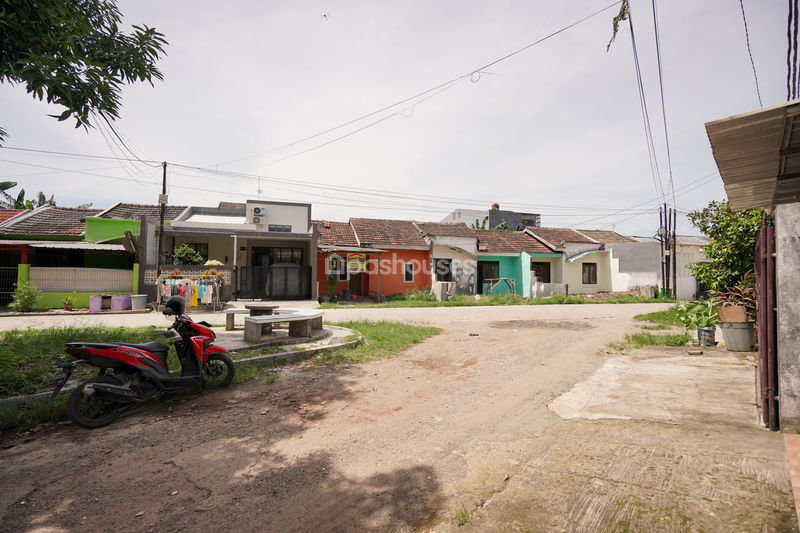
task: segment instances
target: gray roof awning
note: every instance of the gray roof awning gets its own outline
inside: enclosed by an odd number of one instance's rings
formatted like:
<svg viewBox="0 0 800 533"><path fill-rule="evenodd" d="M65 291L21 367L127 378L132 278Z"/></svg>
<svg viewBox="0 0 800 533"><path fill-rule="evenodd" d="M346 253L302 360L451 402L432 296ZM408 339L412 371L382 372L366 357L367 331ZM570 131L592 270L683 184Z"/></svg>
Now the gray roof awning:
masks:
<svg viewBox="0 0 800 533"><path fill-rule="evenodd" d="M800 99L790 102L711 122L705 125L712 148L732 209L769 208L775 205L800 201Z"/></svg>

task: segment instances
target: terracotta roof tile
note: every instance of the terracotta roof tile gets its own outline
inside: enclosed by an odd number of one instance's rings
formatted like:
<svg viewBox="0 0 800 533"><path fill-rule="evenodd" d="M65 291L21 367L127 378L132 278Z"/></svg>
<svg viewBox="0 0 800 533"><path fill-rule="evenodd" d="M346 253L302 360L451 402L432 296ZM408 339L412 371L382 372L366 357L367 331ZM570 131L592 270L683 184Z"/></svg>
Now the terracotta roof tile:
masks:
<svg viewBox="0 0 800 533"><path fill-rule="evenodd" d="M139 204L119 203L106 211L100 216L104 218L129 219L137 220L143 215L149 218L160 218L160 205L149 205ZM177 206L167 205L165 208L165 220L171 221L177 218L187 207L185 206Z"/></svg>
<svg viewBox="0 0 800 533"><path fill-rule="evenodd" d="M584 230L582 229L578 231L596 241L604 243L614 243L637 242L633 239L609 230Z"/></svg>
<svg viewBox="0 0 800 533"><path fill-rule="evenodd" d="M70 208L54 206L48 206L35 209L27 216L19 220L10 221L9 225L0 228L0 234L4 235L49 236L57 235L70 236L81 236L85 231L85 218L100 213L101 209Z"/></svg>
<svg viewBox="0 0 800 533"><path fill-rule="evenodd" d="M594 240L574 230L566 228L554 228L532 227L528 226L527 230L554 246L561 246L562 243L595 243Z"/></svg>
<svg viewBox="0 0 800 533"><path fill-rule="evenodd" d="M430 234L442 236L471 237L476 237L476 231L470 228L464 222L416 222L417 226L423 234Z"/></svg>
<svg viewBox="0 0 800 533"><path fill-rule="evenodd" d="M24 210L6 209L0 209L0 222L3 222L22 212Z"/></svg>
<svg viewBox="0 0 800 533"><path fill-rule="evenodd" d="M359 240L363 246L387 247L398 246L409 246L424 247L428 246L420 232L412 221L404 220L370 219L362 218L351 218L350 223L354 229Z"/></svg>
<svg viewBox="0 0 800 533"><path fill-rule="evenodd" d="M528 234L523 231L499 230L478 232L478 253L494 253L557 253L552 250Z"/></svg>
<svg viewBox="0 0 800 533"><path fill-rule="evenodd" d="M318 221L312 221L318 232L318 246L348 246L357 247L358 243L352 228L348 222Z"/></svg>

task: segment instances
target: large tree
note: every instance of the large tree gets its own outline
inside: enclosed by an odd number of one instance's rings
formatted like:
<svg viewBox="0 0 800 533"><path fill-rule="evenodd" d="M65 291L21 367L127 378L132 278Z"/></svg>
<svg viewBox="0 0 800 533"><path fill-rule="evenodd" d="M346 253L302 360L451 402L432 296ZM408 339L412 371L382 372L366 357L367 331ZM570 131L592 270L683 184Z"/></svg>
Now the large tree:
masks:
<svg viewBox="0 0 800 533"><path fill-rule="evenodd" d="M691 223L713 242L702 248L710 263L695 263L690 266L692 273L707 289L718 291L742 281L743 277L754 265L754 257L756 238L763 219L771 224L771 219L765 216L763 209L752 209L735 212L731 210L728 202L711 201L703 210L690 212L688 216Z"/></svg>
<svg viewBox="0 0 800 533"><path fill-rule="evenodd" d="M24 84L28 93L39 99L62 106L65 110L59 115L50 115L61 121L74 117L77 127L89 128L92 117L97 116L107 122L119 116L121 84L160 79L164 77L155 64L164 51L165 37L153 28L134 25L131 33L120 32L121 14L116 5L116 0L0 0L0 83ZM0 128L0 144L7 133Z"/></svg>

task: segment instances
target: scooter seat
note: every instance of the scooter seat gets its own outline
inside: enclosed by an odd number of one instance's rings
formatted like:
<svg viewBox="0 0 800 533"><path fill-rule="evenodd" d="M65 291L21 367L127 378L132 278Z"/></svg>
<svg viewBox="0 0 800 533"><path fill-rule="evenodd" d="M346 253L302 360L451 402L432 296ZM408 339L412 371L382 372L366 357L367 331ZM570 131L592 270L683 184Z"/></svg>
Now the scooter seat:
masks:
<svg viewBox="0 0 800 533"><path fill-rule="evenodd" d="M155 341L151 342L142 344L125 343L121 342L113 343L117 345L129 347L136 348L148 351L154 353L167 353L169 350L169 346L163 344Z"/></svg>

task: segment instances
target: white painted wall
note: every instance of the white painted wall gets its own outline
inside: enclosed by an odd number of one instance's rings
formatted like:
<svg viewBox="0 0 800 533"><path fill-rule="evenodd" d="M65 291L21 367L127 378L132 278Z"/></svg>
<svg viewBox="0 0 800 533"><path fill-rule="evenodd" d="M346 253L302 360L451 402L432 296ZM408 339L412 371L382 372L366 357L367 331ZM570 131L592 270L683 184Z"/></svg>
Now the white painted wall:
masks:
<svg viewBox="0 0 800 533"><path fill-rule="evenodd" d="M312 231L308 218L308 208L304 206L265 204L263 206L267 215L261 215L266 217L266 224L292 225L291 233L308 233ZM249 202L248 208L255 204Z"/></svg>
<svg viewBox="0 0 800 533"><path fill-rule="evenodd" d="M708 261L701 249L701 246L689 245L683 245L677 244L677 298L680 300L694 300L697 296L697 283L696 279L688 268L689 263Z"/></svg>
<svg viewBox="0 0 800 533"><path fill-rule="evenodd" d="M569 284L569 294L590 294L598 292L612 291L612 279L611 254L604 252L589 255L574 262L570 263L564 262L563 283ZM582 272L584 263L597 263L597 284L588 284L584 285L582 281Z"/></svg>

